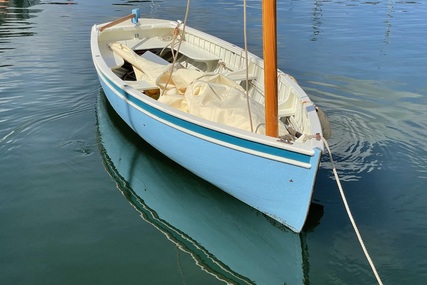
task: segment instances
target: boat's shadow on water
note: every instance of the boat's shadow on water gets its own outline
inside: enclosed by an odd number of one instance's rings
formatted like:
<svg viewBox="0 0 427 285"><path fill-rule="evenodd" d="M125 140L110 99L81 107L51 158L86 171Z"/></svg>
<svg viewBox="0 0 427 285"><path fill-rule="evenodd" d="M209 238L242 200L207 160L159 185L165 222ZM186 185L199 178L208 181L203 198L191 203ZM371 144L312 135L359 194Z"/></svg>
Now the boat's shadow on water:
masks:
<svg viewBox="0 0 427 285"><path fill-rule="evenodd" d="M138 136L121 120L108 103L101 91L98 101L97 115L99 144L106 170L116 182L119 189L135 209L140 213L144 220L153 225L182 250L190 254L201 268L222 280L231 284L308 284L308 255L304 232L298 235L259 212L221 191L214 186L192 174L157 151ZM310 231L318 224L323 212L322 206L313 203L304 231Z"/></svg>

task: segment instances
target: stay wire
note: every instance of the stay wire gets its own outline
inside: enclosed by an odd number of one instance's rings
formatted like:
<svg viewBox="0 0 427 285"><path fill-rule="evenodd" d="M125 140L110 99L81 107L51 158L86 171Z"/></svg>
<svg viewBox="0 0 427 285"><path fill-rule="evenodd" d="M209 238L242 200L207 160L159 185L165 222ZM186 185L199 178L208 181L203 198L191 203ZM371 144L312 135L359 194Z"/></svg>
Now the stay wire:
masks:
<svg viewBox="0 0 427 285"><path fill-rule="evenodd" d="M335 178L345 207L349 218L351 222L358 239L360 244L367 259L375 276L377 280L378 284L383 285L382 281L370 256L366 248L360 233L354 219L350 209L345 195L338 175L335 166L329 146L325 138L322 137L324 143L328 151Z"/></svg>

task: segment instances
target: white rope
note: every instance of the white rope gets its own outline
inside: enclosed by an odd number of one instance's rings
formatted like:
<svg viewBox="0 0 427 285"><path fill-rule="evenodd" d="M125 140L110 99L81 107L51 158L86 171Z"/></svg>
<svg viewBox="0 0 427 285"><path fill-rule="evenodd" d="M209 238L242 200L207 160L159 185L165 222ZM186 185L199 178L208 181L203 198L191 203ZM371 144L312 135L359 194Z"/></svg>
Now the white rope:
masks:
<svg viewBox="0 0 427 285"><path fill-rule="evenodd" d="M244 10L244 38L245 58L245 62L246 78L245 83L246 99L251 129L251 132L253 132L253 125L251 111L249 99L249 90L248 92L249 87L249 83L248 66L249 65L248 60L248 54L247 33L247 5L246 0L243 0Z"/></svg>
<svg viewBox="0 0 427 285"><path fill-rule="evenodd" d="M179 52L185 33L185 30L190 8L190 0L187 0L186 13L185 12L184 22L182 23L179 21L174 31L174 35L170 44L171 46L171 51L173 59L169 76L162 93L162 97L165 93L168 85L172 77ZM177 39L179 35L179 31L181 24L183 25L182 31L182 35L183 36L179 37L178 46L175 54L174 52L175 40ZM163 53L163 51L167 46L160 52Z"/></svg>
<svg viewBox="0 0 427 285"><path fill-rule="evenodd" d="M370 256L365 246L357 226L352 215L343 190L336 170L330 149L328 144L326 140L322 137L324 143L328 151L331 163L338 187L344 204L348 215L358 239L361 246L369 263L374 274L378 282L378 284L383 285L383 284L380 277Z"/></svg>
<svg viewBox="0 0 427 285"><path fill-rule="evenodd" d="M187 3L185 16L183 24L182 35L179 41L179 43L177 49L177 54L178 54L180 49L183 38L185 34L185 30L189 13L190 5L190 0L187 0ZM175 58L174 61L174 65L176 61L176 59Z"/></svg>

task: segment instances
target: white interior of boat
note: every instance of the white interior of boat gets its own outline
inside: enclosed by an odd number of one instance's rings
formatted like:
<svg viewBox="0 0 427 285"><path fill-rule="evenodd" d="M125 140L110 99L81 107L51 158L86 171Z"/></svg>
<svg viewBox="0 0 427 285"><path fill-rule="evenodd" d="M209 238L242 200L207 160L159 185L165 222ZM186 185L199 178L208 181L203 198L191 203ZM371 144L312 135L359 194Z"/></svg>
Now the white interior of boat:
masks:
<svg viewBox="0 0 427 285"><path fill-rule="evenodd" d="M186 112L209 120L258 133L264 134L264 98L263 91L264 77L262 60L255 56L249 56L247 72L244 50L226 42L189 28L185 29L185 35L181 42L174 35L176 22L163 21L157 25L145 25L142 20L137 27L123 24L103 31L99 36L99 48L107 66L130 86L152 98ZM278 72L278 106L280 122L279 135L287 137L286 142L296 141L301 142L308 140L305 135L312 135L308 111L315 106L292 77L282 72ZM252 127L249 123L246 96L246 80L248 80L248 91L251 113Z"/></svg>

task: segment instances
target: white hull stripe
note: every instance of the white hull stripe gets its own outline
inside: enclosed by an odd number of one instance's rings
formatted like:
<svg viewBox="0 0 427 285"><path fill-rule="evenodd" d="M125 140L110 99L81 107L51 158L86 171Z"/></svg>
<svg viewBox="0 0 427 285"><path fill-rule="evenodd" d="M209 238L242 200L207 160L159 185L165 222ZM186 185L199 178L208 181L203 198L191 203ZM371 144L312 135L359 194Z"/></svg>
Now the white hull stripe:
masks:
<svg viewBox="0 0 427 285"><path fill-rule="evenodd" d="M275 147L249 140L221 132L208 128L174 116L156 108L142 101L128 93L118 86L112 81L102 74L103 73L98 72L103 82L109 86L111 90L120 95L124 99L151 117L156 119L170 126L182 131L215 143L220 144L245 152L275 160L283 161L289 163L305 168L311 168L310 160L312 156Z"/></svg>

